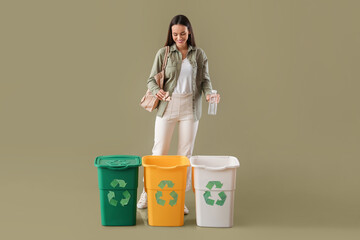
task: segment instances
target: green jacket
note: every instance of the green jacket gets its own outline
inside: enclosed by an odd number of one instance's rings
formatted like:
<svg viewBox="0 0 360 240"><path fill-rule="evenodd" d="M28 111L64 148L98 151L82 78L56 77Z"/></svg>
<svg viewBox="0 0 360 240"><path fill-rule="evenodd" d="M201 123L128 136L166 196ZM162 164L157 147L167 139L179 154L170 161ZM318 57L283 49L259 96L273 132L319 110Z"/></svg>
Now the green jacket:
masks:
<svg viewBox="0 0 360 240"><path fill-rule="evenodd" d="M201 98L203 92L206 95L211 93L212 87L209 74L208 63L207 57L204 51L200 48L188 45L188 50L187 57L193 68L193 104L193 111L195 120L200 120L202 108L201 105L202 103ZM182 59L182 54L177 48L175 43L170 47L167 64L165 71L165 82L164 91L169 92L171 96L177 84L177 81L180 74ZM147 82L148 89L155 95L160 89L156 82L154 77L161 69L164 58L166 47L159 49L156 55L150 75ZM169 102L163 101L159 102L157 116L162 117Z"/></svg>

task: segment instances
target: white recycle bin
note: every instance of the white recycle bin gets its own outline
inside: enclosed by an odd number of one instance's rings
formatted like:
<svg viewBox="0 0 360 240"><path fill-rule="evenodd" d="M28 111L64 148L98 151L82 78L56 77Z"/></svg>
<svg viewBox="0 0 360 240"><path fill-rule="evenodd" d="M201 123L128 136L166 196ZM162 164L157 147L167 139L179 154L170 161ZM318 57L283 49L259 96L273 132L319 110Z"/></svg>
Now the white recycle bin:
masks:
<svg viewBox="0 0 360 240"><path fill-rule="evenodd" d="M196 221L198 226L203 227L232 227L233 225L234 206L236 182L236 170L240 165L238 160L236 157L228 156L191 156L190 161L192 167L193 181L193 189L195 193L196 207Z"/></svg>

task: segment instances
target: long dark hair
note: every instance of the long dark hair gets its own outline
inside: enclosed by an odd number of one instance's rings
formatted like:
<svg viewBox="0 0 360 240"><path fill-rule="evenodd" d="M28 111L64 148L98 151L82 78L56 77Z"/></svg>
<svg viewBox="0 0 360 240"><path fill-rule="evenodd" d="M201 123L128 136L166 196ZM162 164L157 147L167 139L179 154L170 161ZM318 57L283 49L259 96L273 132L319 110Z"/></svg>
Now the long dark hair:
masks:
<svg viewBox="0 0 360 240"><path fill-rule="evenodd" d="M169 26L167 38L165 45L166 46L170 46L174 43L175 43L172 37L172 26L175 25L179 24L183 25L187 27L189 32L187 43L189 45L196 47L195 39L193 30L191 24L189 20L186 16L182 15L176 15L171 21Z"/></svg>

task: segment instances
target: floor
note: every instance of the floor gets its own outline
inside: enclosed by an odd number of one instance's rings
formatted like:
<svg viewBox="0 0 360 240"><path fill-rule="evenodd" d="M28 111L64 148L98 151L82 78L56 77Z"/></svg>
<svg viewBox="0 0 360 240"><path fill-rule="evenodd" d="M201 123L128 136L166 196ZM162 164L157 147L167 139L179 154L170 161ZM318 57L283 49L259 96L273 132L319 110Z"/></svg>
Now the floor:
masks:
<svg viewBox="0 0 360 240"><path fill-rule="evenodd" d="M190 210L190 214L184 217L184 227L152 227L147 224L147 210L137 210L137 225L129 227L107 227L101 226L100 219L99 193L97 183L97 172L91 156L83 156L56 158L49 156L39 156L28 159L2 156L3 166L0 171L1 188L3 191L0 210L1 214L1 235L9 239L35 238L40 239L127 239L143 237L147 239L219 239L223 238L236 239L344 239L348 240L360 239L359 218L359 209L350 209L344 206L342 210L327 209L326 207L318 206L312 207L310 203L304 203L303 208L297 211L287 207L281 207L281 203L273 206L270 200L268 205L257 205L256 196L247 196L239 189L237 190L234 223L233 228L202 228L196 226L194 194L189 191L186 196L186 204ZM140 180L139 194L142 186Z"/></svg>

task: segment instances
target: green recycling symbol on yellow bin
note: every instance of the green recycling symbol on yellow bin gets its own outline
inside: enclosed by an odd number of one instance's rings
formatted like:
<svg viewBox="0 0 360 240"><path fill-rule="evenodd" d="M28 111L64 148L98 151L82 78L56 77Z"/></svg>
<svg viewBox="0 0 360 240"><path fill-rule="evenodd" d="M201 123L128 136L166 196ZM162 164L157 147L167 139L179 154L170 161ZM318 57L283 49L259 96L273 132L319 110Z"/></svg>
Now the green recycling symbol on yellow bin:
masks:
<svg viewBox="0 0 360 240"><path fill-rule="evenodd" d="M161 199L161 198L163 195L162 191L157 191L155 195L157 203L162 206L164 206L166 202L165 200ZM164 180L160 182L158 186L162 189L167 185L169 188L173 188L175 184L171 181L167 180ZM173 206L176 205L178 197L178 194L174 191L173 190L170 194L170 195L173 199L169 201L169 205Z"/></svg>
<svg viewBox="0 0 360 240"><path fill-rule="evenodd" d="M127 190L122 193L123 197L120 201L120 203L122 207L126 206L129 202L131 196L129 192ZM107 196L108 198L109 204L115 207L116 207L119 201L115 199L115 192L113 191L109 191ZM120 179L113 179L113 181L109 184L114 188L116 188L118 185L120 188L124 188L127 184L124 180Z"/></svg>
<svg viewBox="0 0 360 240"><path fill-rule="evenodd" d="M215 188L221 189L223 185L221 182L217 181L209 181L205 188L208 188L210 190L215 186ZM206 191L205 192L203 195L206 203L207 204L213 206L215 202L215 200L211 199L211 195L210 191ZM218 194L221 200L217 200L216 203L216 205L223 206L225 202L227 197L224 191L223 191Z"/></svg>

